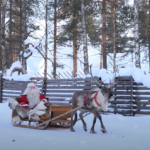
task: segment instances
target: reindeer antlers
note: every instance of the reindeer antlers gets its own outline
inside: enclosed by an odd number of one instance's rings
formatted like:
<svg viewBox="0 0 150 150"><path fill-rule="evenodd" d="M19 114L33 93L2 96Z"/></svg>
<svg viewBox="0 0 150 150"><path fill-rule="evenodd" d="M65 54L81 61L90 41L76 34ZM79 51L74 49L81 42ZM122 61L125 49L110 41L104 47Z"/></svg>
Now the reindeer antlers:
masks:
<svg viewBox="0 0 150 150"><path fill-rule="evenodd" d="M99 81L99 82L93 77L92 70L92 65L90 65L90 72L89 73L95 82L98 83L99 88L100 86L101 88L103 84L104 85L103 81L102 81L100 76Z"/></svg>

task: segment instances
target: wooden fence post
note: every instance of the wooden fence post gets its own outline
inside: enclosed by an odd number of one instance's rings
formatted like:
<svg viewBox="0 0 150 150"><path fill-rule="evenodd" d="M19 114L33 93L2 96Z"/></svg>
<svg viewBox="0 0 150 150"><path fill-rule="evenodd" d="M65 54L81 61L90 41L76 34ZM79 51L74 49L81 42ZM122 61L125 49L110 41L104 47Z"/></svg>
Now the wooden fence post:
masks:
<svg viewBox="0 0 150 150"><path fill-rule="evenodd" d="M131 75L130 79L131 77L131 103L132 101L131 106L131 116L135 115L133 113L133 77Z"/></svg>
<svg viewBox="0 0 150 150"><path fill-rule="evenodd" d="M114 88L114 92L115 94L113 94L114 96L114 101L116 101L116 93L117 89L116 91L116 86L117 86L115 81ZM114 114L118 113L117 112L117 108L114 108ZM116 106L116 102L114 105ZM115 80L116 80L116 79L115 78Z"/></svg>
<svg viewBox="0 0 150 150"><path fill-rule="evenodd" d="M47 83L47 78L44 78L43 81L43 85L42 92L45 97L46 95Z"/></svg>
<svg viewBox="0 0 150 150"><path fill-rule="evenodd" d="M3 81L2 76L3 76L1 72L0 77L0 103L2 103L2 92L3 86L2 88L3 84Z"/></svg>

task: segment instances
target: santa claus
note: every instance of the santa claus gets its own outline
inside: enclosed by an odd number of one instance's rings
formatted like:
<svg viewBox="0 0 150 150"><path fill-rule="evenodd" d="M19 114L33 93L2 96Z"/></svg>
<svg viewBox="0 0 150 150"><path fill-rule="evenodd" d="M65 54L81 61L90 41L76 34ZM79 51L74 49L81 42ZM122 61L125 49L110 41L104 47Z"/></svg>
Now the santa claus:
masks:
<svg viewBox="0 0 150 150"><path fill-rule="evenodd" d="M21 96L19 100L19 104L25 108L26 109L32 109L40 103L40 101L43 101L49 104L49 103L45 96L41 94L40 93L39 89L36 87L34 83L29 83L27 86L27 87L24 92L22 96Z"/></svg>

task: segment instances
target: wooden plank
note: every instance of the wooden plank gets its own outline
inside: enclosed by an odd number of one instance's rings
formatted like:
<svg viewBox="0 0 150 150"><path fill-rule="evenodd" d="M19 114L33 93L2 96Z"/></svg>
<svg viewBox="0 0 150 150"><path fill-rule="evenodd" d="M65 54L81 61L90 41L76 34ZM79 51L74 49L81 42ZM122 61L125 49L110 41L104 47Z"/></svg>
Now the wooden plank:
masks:
<svg viewBox="0 0 150 150"><path fill-rule="evenodd" d="M108 103L115 104L133 104L133 102L131 101L111 101Z"/></svg>
<svg viewBox="0 0 150 150"><path fill-rule="evenodd" d="M25 88L28 86L25 84L3 84L3 88L8 87L16 87L16 88L20 86L20 87ZM44 85L36 84L34 85L42 87Z"/></svg>
<svg viewBox="0 0 150 150"><path fill-rule="evenodd" d="M65 98L55 98L57 97L51 98L47 97L49 101L68 101L70 100L66 100Z"/></svg>
<svg viewBox="0 0 150 150"><path fill-rule="evenodd" d="M61 89L63 90L46 90L46 93L74 93L82 90L67 90Z"/></svg>
<svg viewBox="0 0 150 150"><path fill-rule="evenodd" d="M127 86L123 86L119 85L121 86L117 86L114 88L118 91L119 90L126 90L127 91L132 89L133 88L129 85Z"/></svg>
<svg viewBox="0 0 150 150"><path fill-rule="evenodd" d="M95 88L95 86L49 86L47 87L48 91L50 89L83 89L81 90L86 89L88 90L89 88L89 90Z"/></svg>
<svg viewBox="0 0 150 150"><path fill-rule="evenodd" d="M63 114L68 111L52 111L53 112L53 117L56 117L62 114ZM71 113L69 113L61 117L59 119L63 120L71 117ZM69 110L68 110L69 111Z"/></svg>
<svg viewBox="0 0 150 150"><path fill-rule="evenodd" d="M133 106L133 109L139 109L150 110L150 106Z"/></svg>
<svg viewBox="0 0 150 150"><path fill-rule="evenodd" d="M134 102L133 103L133 104L142 105L150 105L150 102L140 101L136 101Z"/></svg>
<svg viewBox="0 0 150 150"><path fill-rule="evenodd" d="M113 91L113 94L120 95L131 95L132 93L132 91ZM133 95L150 95L150 92L146 92L142 91L144 92L133 92Z"/></svg>
<svg viewBox="0 0 150 150"><path fill-rule="evenodd" d="M113 94L120 95L131 95L132 93L132 91L113 91Z"/></svg>
<svg viewBox="0 0 150 150"><path fill-rule="evenodd" d="M142 86L138 87L137 86L132 88L134 89L132 90L150 90L150 88L144 87L140 87Z"/></svg>
<svg viewBox="0 0 150 150"><path fill-rule="evenodd" d="M58 94L46 94L46 97L59 97L57 98L62 97L68 97L66 98L70 97L68 98L72 97L72 94L68 95L70 94L62 94L64 95Z"/></svg>
<svg viewBox="0 0 150 150"><path fill-rule="evenodd" d="M50 110L53 111L68 111L72 109L72 106L50 106Z"/></svg>
<svg viewBox="0 0 150 150"><path fill-rule="evenodd" d="M51 122L53 123L71 123L71 120L55 120L53 121Z"/></svg>
<svg viewBox="0 0 150 150"><path fill-rule="evenodd" d="M11 98L9 97L2 97L3 102L4 101L8 99L9 98ZM13 98L19 98L21 96L11 96L12 99Z"/></svg>
<svg viewBox="0 0 150 150"><path fill-rule="evenodd" d="M117 81L116 83L116 87L118 85L131 85L131 81Z"/></svg>
<svg viewBox="0 0 150 150"><path fill-rule="evenodd" d="M19 97L22 95L16 95L18 94L14 95L3 95L2 93L2 97L12 98L16 97L14 98Z"/></svg>
<svg viewBox="0 0 150 150"><path fill-rule="evenodd" d="M51 105L56 106L70 106L72 104L68 103L58 103L50 102Z"/></svg>
<svg viewBox="0 0 150 150"><path fill-rule="evenodd" d="M7 84L27 84L32 82L30 81L13 81L7 80L9 81L5 80L2 82L5 84L9 83Z"/></svg>
<svg viewBox="0 0 150 150"><path fill-rule="evenodd" d="M16 98L21 96L19 95L2 95L2 97L7 99L10 98Z"/></svg>
<svg viewBox="0 0 150 150"><path fill-rule="evenodd" d="M149 115L150 113L150 111L134 111L134 114L144 114Z"/></svg>
<svg viewBox="0 0 150 150"><path fill-rule="evenodd" d="M150 92L144 92L146 91L141 92L137 91L138 92L133 92L134 95L150 95Z"/></svg>
<svg viewBox="0 0 150 150"><path fill-rule="evenodd" d="M116 80L132 80L134 78L131 76L119 76L121 77L116 77Z"/></svg>
<svg viewBox="0 0 150 150"><path fill-rule="evenodd" d="M118 85L120 86L116 86L116 90L131 90L132 86L128 85L129 86L124 86ZM133 90L150 90L150 88L144 87L140 87L142 86L138 87L134 87L133 85Z"/></svg>
<svg viewBox="0 0 150 150"><path fill-rule="evenodd" d="M127 106L114 105L110 105L109 108L113 108L122 109L131 109L132 108L131 105Z"/></svg>
<svg viewBox="0 0 150 150"><path fill-rule="evenodd" d="M20 91L24 90L23 91L27 88L26 87L22 87L18 86L14 87L15 86L3 86L3 90L22 90ZM37 87L40 89L42 88Z"/></svg>
<svg viewBox="0 0 150 150"><path fill-rule="evenodd" d="M15 89L19 89L17 88L22 89L26 89L27 87L27 85L21 85L9 84L5 84L4 86L3 84L3 89L11 89L9 88ZM43 86L41 85L35 85L39 88L41 88Z"/></svg>
<svg viewBox="0 0 150 150"><path fill-rule="evenodd" d="M134 82L133 85L143 85L143 83L138 83Z"/></svg>
<svg viewBox="0 0 150 150"><path fill-rule="evenodd" d="M19 91L3 91L3 94L21 94L23 92Z"/></svg>
<svg viewBox="0 0 150 150"><path fill-rule="evenodd" d="M127 100L132 98L132 96L116 96L113 98L118 99L126 99Z"/></svg>
<svg viewBox="0 0 150 150"><path fill-rule="evenodd" d="M9 84L5 84L4 86L3 84L3 89L10 88L23 89L24 89L28 86L24 85L14 85L16 84L12 85L14 84L7 85Z"/></svg>
<svg viewBox="0 0 150 150"><path fill-rule="evenodd" d="M57 98L53 99L53 98L48 101L50 102L55 102L53 101L57 102L55 101L62 102L67 102L67 104L70 100L61 99Z"/></svg>
<svg viewBox="0 0 150 150"><path fill-rule="evenodd" d="M118 99L119 99L122 100L120 99L125 100L129 100L133 97L129 96L116 96L113 98ZM150 100L150 97L135 97L134 95L133 99L136 100Z"/></svg>
<svg viewBox="0 0 150 150"><path fill-rule="evenodd" d="M150 97L136 97L136 96L132 99L137 100L150 100Z"/></svg>
<svg viewBox="0 0 150 150"><path fill-rule="evenodd" d="M57 86L55 85L61 86L65 85L66 86L82 86L80 85L85 86L92 86L90 85L95 86L96 86L98 85L94 82L78 82L72 83L74 82L70 83L69 82L63 83L58 82L56 83L47 83L47 86L53 86L51 85L55 86L53 85Z"/></svg>

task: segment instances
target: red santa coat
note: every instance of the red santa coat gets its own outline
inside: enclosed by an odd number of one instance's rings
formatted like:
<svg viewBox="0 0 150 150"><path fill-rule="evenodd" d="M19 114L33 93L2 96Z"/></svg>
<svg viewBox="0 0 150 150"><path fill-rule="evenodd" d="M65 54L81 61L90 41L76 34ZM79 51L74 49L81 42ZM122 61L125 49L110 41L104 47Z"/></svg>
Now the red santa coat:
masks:
<svg viewBox="0 0 150 150"><path fill-rule="evenodd" d="M26 110L28 107L28 105L29 103L27 99L27 95L22 95L19 99L19 104L25 108ZM41 94L40 95L40 100L47 101L47 103L49 103L45 96Z"/></svg>

